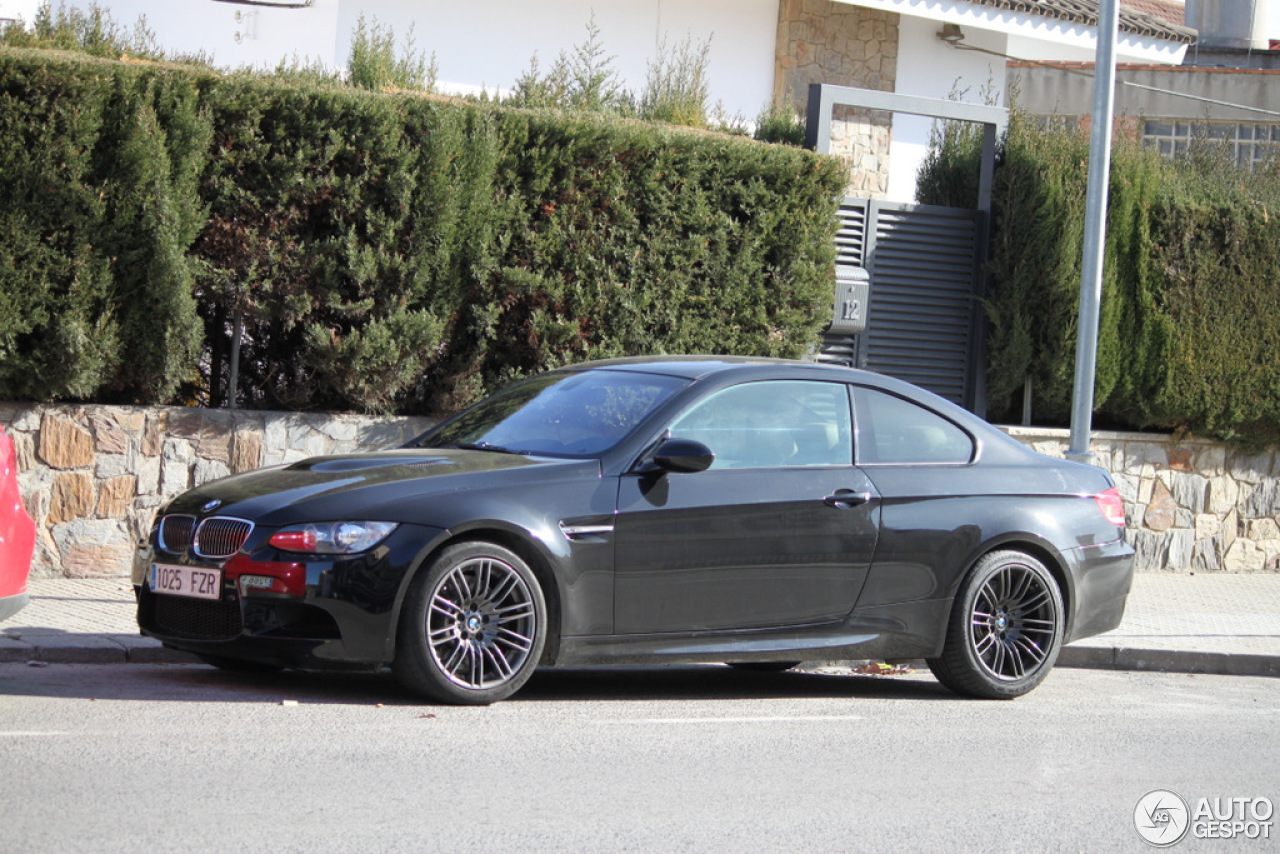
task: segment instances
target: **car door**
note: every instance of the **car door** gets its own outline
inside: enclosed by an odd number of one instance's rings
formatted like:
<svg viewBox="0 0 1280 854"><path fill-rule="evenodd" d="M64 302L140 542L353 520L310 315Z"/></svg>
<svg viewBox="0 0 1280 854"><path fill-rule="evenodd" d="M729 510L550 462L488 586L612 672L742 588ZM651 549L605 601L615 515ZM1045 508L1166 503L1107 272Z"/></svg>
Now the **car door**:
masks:
<svg viewBox="0 0 1280 854"><path fill-rule="evenodd" d="M717 455L710 469L693 473L633 473L621 477L615 531L615 632L625 634L734 630L815 623L837 618L851 611L866 577L877 539L879 506L872 484L853 464L849 391L843 383L811 381L757 381L725 388L698 402L670 423L670 436L701 441Z"/></svg>
<svg viewBox="0 0 1280 854"><path fill-rule="evenodd" d="M859 599L860 608L945 597L957 586L959 573L967 566L985 537L981 523L985 514L999 514L998 506L1008 499L992 499L989 493L1007 491L1011 485L984 480L972 466L977 450L973 437L953 421L919 403L882 390L856 385L854 391L857 432L856 459L860 467L875 484L880 497L881 529L875 565Z"/></svg>

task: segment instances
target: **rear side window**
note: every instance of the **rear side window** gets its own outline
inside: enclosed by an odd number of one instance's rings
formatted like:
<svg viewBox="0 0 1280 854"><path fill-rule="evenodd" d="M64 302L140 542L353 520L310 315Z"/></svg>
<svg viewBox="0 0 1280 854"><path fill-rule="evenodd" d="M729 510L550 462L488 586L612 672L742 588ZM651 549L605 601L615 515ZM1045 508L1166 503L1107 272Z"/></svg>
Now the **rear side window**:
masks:
<svg viewBox="0 0 1280 854"><path fill-rule="evenodd" d="M970 435L953 423L934 412L905 399L873 389L857 386L854 393L857 418L856 456L859 464L962 464L970 462L974 453L974 444Z"/></svg>

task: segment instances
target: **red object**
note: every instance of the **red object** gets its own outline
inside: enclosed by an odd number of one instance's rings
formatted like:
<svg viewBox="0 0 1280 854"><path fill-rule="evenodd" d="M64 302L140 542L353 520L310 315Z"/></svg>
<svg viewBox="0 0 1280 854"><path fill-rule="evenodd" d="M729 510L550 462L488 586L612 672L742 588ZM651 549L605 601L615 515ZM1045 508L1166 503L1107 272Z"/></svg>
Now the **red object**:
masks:
<svg viewBox="0 0 1280 854"><path fill-rule="evenodd" d="M302 597L306 592L306 565L299 562L265 562L253 561L246 556L238 554L230 559L223 568L226 578L235 581L238 588L240 576L249 575L271 578L273 582L269 588L253 588L260 592L283 593Z"/></svg>
<svg viewBox="0 0 1280 854"><path fill-rule="evenodd" d="M1123 501L1117 488L1113 487L1095 496L1095 500L1101 512L1108 521L1115 525L1123 527L1126 522Z"/></svg>
<svg viewBox="0 0 1280 854"><path fill-rule="evenodd" d="M317 537L314 529L305 529L303 530L287 530L278 532L271 537L270 544L285 551L300 552L315 552L317 543Z"/></svg>
<svg viewBox="0 0 1280 854"><path fill-rule="evenodd" d="M35 539L35 524L22 503L18 486L16 454L13 441L0 426L0 620L10 617L26 605L28 597L27 585Z"/></svg>

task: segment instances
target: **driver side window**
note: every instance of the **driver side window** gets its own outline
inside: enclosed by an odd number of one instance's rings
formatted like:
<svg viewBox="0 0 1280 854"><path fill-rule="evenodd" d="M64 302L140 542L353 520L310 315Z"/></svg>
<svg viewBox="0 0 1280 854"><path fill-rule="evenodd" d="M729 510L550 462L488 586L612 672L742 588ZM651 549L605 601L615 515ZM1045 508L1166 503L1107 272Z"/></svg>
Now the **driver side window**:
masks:
<svg viewBox="0 0 1280 854"><path fill-rule="evenodd" d="M680 417L671 427L672 436L702 442L715 453L714 469L796 466L821 466L850 465L852 461L851 418L847 391L843 384L823 382L763 381L734 386L720 391Z"/></svg>

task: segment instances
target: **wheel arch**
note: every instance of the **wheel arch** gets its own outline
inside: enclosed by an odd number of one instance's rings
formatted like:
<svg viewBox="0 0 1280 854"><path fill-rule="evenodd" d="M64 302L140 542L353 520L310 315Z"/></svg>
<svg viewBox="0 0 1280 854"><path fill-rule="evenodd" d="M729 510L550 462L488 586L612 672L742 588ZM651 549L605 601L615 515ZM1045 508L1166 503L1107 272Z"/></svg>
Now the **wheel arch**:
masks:
<svg viewBox="0 0 1280 854"><path fill-rule="evenodd" d="M930 670L945 687L960 695L985 699L1014 699L1037 687L1052 668L1069 633L1070 615L1067 596L1075 594L1069 582L1070 574L1055 550L1035 540L1010 537L992 543L980 552L960 576L949 607L944 633L944 645L935 656L926 659ZM1047 574L1058 589L1047 594L1057 598L1061 609L1058 626L1046 645L1038 640L1028 642L1024 633L1047 633L1047 613L1035 618L1016 609L1007 617L1002 613L998 624L990 614L982 625L985 636L980 642L966 625L978 603L972 586L982 577L988 584L996 573L1023 561L1020 555L1030 558L1041 570L1026 562L1026 569L1036 575ZM1019 583L1017 596L1021 597L1028 588ZM1011 668L1005 664L1005 658L1016 663ZM1014 632L1012 639L1006 638L1005 630ZM1030 625L1032 619L1041 623L1037 628ZM987 661L988 654L995 655L994 661ZM1021 606L1025 600L1018 600L1014 605ZM1026 659L1030 656L1032 660L1028 669Z"/></svg>
<svg viewBox="0 0 1280 854"><path fill-rule="evenodd" d="M958 573L950 597L953 601L980 561L988 555L1000 551L1016 551L1025 553L1040 561L1052 575L1059 588L1063 604L1063 615L1064 635L1070 626L1074 625L1074 610L1076 594L1072 577L1060 552L1042 538L1027 534L1011 534L987 543L972 556L962 572Z"/></svg>
<svg viewBox="0 0 1280 854"><path fill-rule="evenodd" d="M513 530L503 525L481 523L462 530L447 531L425 548L402 580L395 606L393 624L397 629L391 632L389 656L394 659L396 639L407 593L418 574L429 569L444 550L459 543L476 542L489 542L511 550L527 563L541 587L547 610L547 635L540 664L553 663L558 654L561 631L561 593L549 559L535 543L532 535L527 532Z"/></svg>

